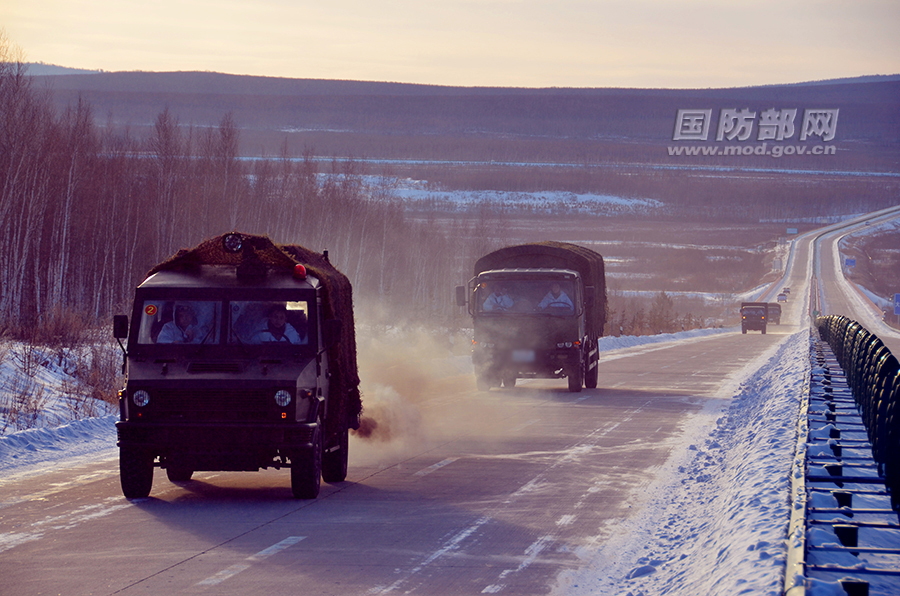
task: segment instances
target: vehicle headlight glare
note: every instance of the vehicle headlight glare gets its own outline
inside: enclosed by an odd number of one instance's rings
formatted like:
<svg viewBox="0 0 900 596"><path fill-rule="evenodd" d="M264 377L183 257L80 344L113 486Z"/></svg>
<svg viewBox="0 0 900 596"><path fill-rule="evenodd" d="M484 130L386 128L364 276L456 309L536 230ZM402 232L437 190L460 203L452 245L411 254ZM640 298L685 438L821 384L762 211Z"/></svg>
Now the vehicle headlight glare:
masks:
<svg viewBox="0 0 900 596"><path fill-rule="evenodd" d="M275 395L275 401L277 405L281 407L285 407L289 405L291 401L292 397L290 392L286 390L278 390Z"/></svg>
<svg viewBox="0 0 900 596"><path fill-rule="evenodd" d="M144 390L138 390L132 395L132 399L133 403L137 406L142 407L146 406L149 402L150 396L148 392Z"/></svg>

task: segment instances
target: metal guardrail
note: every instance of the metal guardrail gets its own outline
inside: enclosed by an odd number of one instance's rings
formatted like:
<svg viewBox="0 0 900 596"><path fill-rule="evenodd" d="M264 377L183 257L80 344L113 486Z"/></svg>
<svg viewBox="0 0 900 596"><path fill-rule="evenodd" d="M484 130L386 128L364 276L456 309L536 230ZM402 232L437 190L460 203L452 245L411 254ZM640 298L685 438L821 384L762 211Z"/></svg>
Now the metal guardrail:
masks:
<svg viewBox="0 0 900 596"><path fill-rule="evenodd" d="M846 317L821 317L815 321L818 334L812 333L810 348L811 369L807 392L803 396L792 482L792 511L784 592L789 596L801 596L812 585L837 584L850 596L900 593L900 477L900 373L897 361L876 337Z"/></svg>

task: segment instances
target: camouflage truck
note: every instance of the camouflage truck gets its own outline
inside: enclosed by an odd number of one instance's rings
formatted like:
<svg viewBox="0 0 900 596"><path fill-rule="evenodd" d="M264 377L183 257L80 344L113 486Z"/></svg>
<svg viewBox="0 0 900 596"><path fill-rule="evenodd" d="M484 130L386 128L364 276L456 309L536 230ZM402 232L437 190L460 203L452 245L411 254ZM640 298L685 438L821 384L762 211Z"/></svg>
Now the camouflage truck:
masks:
<svg viewBox="0 0 900 596"><path fill-rule="evenodd" d="M478 389L485 390L499 386L514 387L518 378L567 378L569 391L574 392L597 387L599 354L597 342L602 335L607 313L604 264L601 254L574 244L547 241L506 247L483 256L474 264L474 275L466 286L457 287L457 304L467 307L473 318L474 335L472 355Z"/></svg>
<svg viewBox="0 0 900 596"><path fill-rule="evenodd" d="M768 304L764 302L742 302L740 311L741 315L741 321L742 333L746 334L748 330L759 330L762 334L766 334L766 330L768 315Z"/></svg>
<svg viewBox="0 0 900 596"><path fill-rule="evenodd" d="M349 429L358 428L362 408L357 367L351 283L329 262L327 253L316 253L299 246L277 245L265 236L231 233L208 240L155 266L135 291L131 321L124 314L114 317L114 335L123 344L126 385L120 393L120 418L117 427L122 492L130 499L149 496L156 466L165 469L170 482L189 481L195 471L254 471L267 468L290 468L292 495L304 499L317 498L321 482L342 482L347 476Z"/></svg>

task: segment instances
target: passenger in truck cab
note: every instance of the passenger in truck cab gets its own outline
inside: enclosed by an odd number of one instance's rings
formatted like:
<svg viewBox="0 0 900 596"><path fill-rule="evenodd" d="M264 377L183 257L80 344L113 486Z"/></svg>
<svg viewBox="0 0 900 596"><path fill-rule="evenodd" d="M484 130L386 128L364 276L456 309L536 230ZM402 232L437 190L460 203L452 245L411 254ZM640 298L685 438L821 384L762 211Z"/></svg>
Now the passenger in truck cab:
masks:
<svg viewBox="0 0 900 596"><path fill-rule="evenodd" d="M492 292L485 301L482 307L484 311L495 311L499 312L506 311L513 307L514 302L508 294L507 288L502 284L497 283L493 287L493 291Z"/></svg>
<svg viewBox="0 0 900 596"><path fill-rule="evenodd" d="M252 343L259 343L284 342L295 344L307 343L307 339L304 335L303 339L295 328L287 321L287 313L285 305L281 304L276 304L269 311L267 319L263 321L262 326L253 334Z"/></svg>
<svg viewBox="0 0 900 596"><path fill-rule="evenodd" d="M200 331L197 326L196 315L193 309L189 304L180 303L175 305L173 320L166 323L162 328L157 339L157 343L195 343L200 341Z"/></svg>

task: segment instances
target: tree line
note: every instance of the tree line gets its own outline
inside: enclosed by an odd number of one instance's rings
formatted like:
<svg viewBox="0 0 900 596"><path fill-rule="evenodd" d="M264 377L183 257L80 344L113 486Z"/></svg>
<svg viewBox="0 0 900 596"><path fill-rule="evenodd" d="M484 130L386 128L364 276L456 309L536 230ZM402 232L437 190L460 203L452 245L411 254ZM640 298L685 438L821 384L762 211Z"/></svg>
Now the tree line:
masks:
<svg viewBox="0 0 900 596"><path fill-rule="evenodd" d="M279 157L249 161L239 158L240 129L231 114L225 114L217 128L183 126L167 108L156 117L152 136L138 141L126 131L98 125L91 106L82 100L60 112L53 108L49 96L35 87L21 62L0 56L0 237L0 329L26 338L37 330L66 327L60 322L85 318L98 320L129 309L133 289L155 263L206 238L232 230L265 234L278 243L300 244L313 250L328 250L332 262L353 280L356 309L375 314L387 306L388 314L412 315L443 322L459 314L452 303L453 287L466 277L466 269L486 247L464 240L477 235L484 224L478 217L449 224L407 217L392 190L392 176L363 176L352 161L331 162L323 173L311 150L295 157L285 143Z"/></svg>

